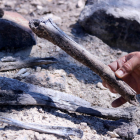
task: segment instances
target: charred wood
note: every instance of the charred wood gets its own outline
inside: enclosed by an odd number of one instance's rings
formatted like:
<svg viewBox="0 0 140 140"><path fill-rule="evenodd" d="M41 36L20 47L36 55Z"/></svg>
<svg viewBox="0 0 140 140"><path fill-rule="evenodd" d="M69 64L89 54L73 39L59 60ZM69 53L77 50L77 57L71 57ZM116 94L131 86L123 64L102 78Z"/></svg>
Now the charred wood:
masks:
<svg viewBox="0 0 140 140"><path fill-rule="evenodd" d="M119 94L130 103L134 105L139 105L139 104L136 98L136 92L123 81L122 80L117 78L110 68L99 60L95 59L97 58L89 52L84 48L78 44L68 36L55 24L53 22L51 19L46 20L40 19L42 20L31 20L29 24L30 27L34 33L38 36L42 38L44 38L56 45L57 45L71 56L80 62L88 67L101 77L111 85L112 85Z"/></svg>

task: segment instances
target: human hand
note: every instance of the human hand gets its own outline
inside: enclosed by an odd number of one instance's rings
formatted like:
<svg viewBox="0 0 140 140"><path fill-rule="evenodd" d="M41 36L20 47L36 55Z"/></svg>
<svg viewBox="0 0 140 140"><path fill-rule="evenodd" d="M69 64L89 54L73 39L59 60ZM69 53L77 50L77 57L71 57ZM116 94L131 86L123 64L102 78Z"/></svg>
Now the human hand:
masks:
<svg viewBox="0 0 140 140"><path fill-rule="evenodd" d="M116 61L112 62L109 66L110 67L112 71L114 71L116 76L126 82L131 88L135 90L137 94L140 94L140 52L134 52L127 54L127 55L120 58ZM123 97L121 97L112 102L112 106L114 107L118 107L127 102ZM103 80L103 86L104 86L109 89L112 93L117 93L114 88Z"/></svg>

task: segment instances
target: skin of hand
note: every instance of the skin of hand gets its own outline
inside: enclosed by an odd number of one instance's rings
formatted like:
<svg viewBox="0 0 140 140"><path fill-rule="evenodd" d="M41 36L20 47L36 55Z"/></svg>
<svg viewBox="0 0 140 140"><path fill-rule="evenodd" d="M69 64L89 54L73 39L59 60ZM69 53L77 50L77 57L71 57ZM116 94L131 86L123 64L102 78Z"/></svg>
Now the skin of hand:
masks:
<svg viewBox="0 0 140 140"><path fill-rule="evenodd" d="M120 58L116 61L115 61L108 65L115 74L116 76L117 77L121 79L128 84L131 88L135 90L137 94L140 94L140 52L134 52L130 53ZM123 97L119 97L119 98L112 102L112 106L114 107L118 107L122 105L127 102ZM117 93L113 87L112 87L107 83L103 80L103 83L102 83L104 87L108 88L112 93Z"/></svg>

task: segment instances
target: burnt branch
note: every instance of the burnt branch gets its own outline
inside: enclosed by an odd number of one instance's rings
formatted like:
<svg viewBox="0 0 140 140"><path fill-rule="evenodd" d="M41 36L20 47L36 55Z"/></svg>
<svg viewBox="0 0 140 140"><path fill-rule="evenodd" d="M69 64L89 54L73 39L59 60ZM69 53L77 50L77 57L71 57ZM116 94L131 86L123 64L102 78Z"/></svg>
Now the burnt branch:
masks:
<svg viewBox="0 0 140 140"><path fill-rule="evenodd" d="M71 56L80 62L88 67L101 77L103 79L115 88L116 91L125 99L130 103L134 105L139 105L139 104L136 98L136 92L123 81L121 79L117 79L114 73L110 68L100 61L96 59L96 57L89 52L84 48L78 44L64 33L56 24L55 25L51 19L49 19L45 21L43 20L31 20L29 24L30 27L36 35L42 38L44 38L48 40L54 44L57 45Z"/></svg>
<svg viewBox="0 0 140 140"><path fill-rule="evenodd" d="M69 111L77 112L86 114L103 118L108 119L114 120L123 119L135 122L139 127L140 125L140 118L139 120L140 112L140 108L138 107L133 106L128 108L107 108L97 107L99 106L92 107L90 103L80 98L73 95L67 94L66 93L54 90L48 88L40 87L36 85L21 82L15 79L8 78L4 77L0 77L0 89L1 87L0 94L0 105L45 105Z"/></svg>
<svg viewBox="0 0 140 140"><path fill-rule="evenodd" d="M17 58L9 57L5 57L1 59L0 64L0 71L14 70L15 69L26 68L30 67L35 66L46 64L56 63L57 61L58 60L52 57L44 58L32 58L22 59L24 60Z"/></svg>
<svg viewBox="0 0 140 140"><path fill-rule="evenodd" d="M111 129L120 136L128 138L133 137L135 136L138 130L137 127L140 127L140 118L139 120L140 112L140 108L138 107L133 106L128 108L108 108L96 107L92 107L90 103L78 97L58 91L47 88L40 87L35 85L21 82L17 80L3 77L0 77L0 89L1 87L0 94L0 105L41 105L50 107L54 107L56 108L65 110L70 111L82 113L94 116L106 119L117 120L122 119L126 120L121 123L116 123L116 121L114 121L104 124L110 128Z"/></svg>
<svg viewBox="0 0 140 140"><path fill-rule="evenodd" d="M1 87L0 94L0 105L44 105L61 109L67 110L76 111L76 109L82 106L89 107L91 106L89 102L85 101L85 100L75 96L67 94L63 92L57 91L52 89L41 87L31 84L21 82L15 79L8 78L4 77L0 77L0 89Z"/></svg>
<svg viewBox="0 0 140 140"><path fill-rule="evenodd" d="M42 125L30 123L26 123L19 121L9 118L3 117L0 116L0 122L6 123L10 125L26 129L35 131L40 132L46 133L53 134L65 137L72 136L76 136L80 138L82 138L83 134L83 132L79 129L72 128L68 127L52 126Z"/></svg>

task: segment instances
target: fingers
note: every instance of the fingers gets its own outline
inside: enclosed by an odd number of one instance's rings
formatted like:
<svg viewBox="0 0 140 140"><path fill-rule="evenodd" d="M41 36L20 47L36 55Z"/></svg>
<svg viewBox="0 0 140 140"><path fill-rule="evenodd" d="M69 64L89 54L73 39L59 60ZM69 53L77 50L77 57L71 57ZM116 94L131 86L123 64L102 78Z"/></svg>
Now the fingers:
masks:
<svg viewBox="0 0 140 140"><path fill-rule="evenodd" d="M112 107L114 107L115 108L120 106L127 102L123 97L119 97L119 98L113 101L112 103Z"/></svg>
<svg viewBox="0 0 140 140"><path fill-rule="evenodd" d="M137 68L140 68L140 52L134 52L132 53L131 53L123 57L122 57L116 61L111 63L111 64L108 65L118 78L120 78L130 85L133 89L137 89L136 87L139 85L135 84L134 85L134 81L132 83L132 79L131 78L129 78L133 76L134 79L134 75L135 73L139 73L136 75L139 75L140 70ZM127 102L123 97L121 97L112 102L112 106L114 107L118 107L122 105ZM104 86L109 89L112 93L117 93L113 87L112 87L107 83L103 80L103 86ZM135 79L133 80L135 80L139 78L135 77Z"/></svg>
<svg viewBox="0 0 140 140"><path fill-rule="evenodd" d="M125 55L124 57L119 58L118 60L113 62L108 65L111 69L113 72L117 71L119 68L123 66L123 65L126 61Z"/></svg>
<svg viewBox="0 0 140 140"><path fill-rule="evenodd" d="M138 55L134 55L130 58L128 54L126 57L125 55L125 59L124 64L122 61L122 65L115 73L118 78L123 78L127 76L128 75L133 72L133 70L139 66L140 64L140 57Z"/></svg>

